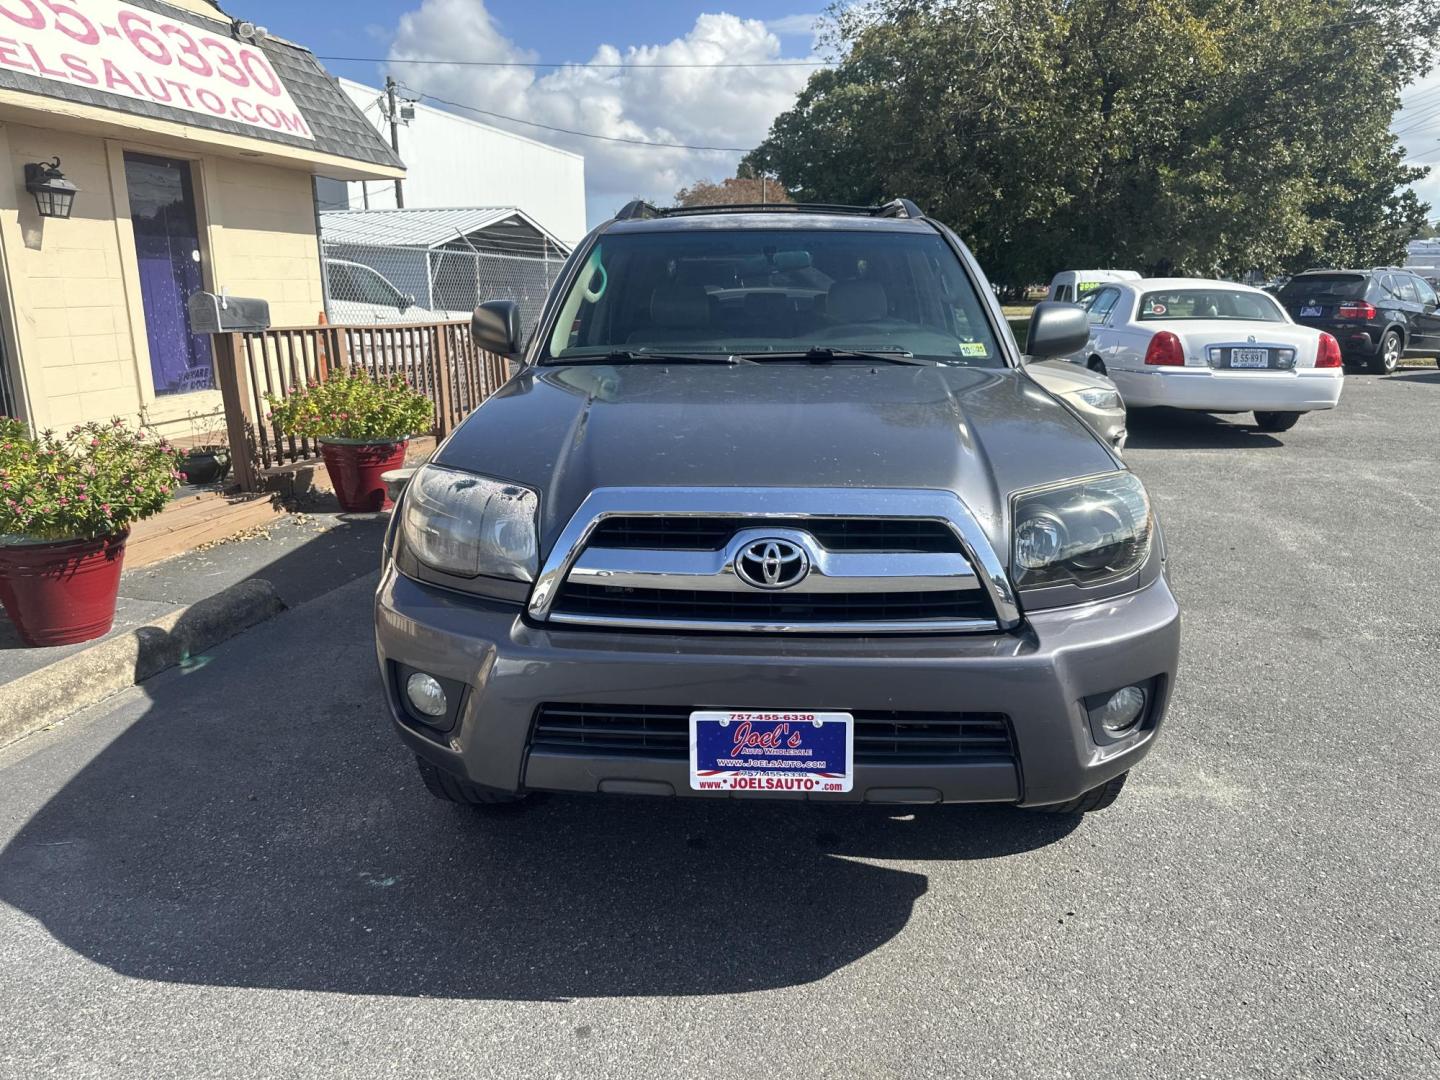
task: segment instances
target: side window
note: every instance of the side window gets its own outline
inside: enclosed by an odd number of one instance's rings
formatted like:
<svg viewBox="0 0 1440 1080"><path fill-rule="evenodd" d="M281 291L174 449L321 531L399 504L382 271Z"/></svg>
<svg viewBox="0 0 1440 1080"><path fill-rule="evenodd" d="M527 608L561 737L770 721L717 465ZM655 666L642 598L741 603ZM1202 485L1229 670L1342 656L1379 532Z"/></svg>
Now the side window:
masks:
<svg viewBox="0 0 1440 1080"><path fill-rule="evenodd" d="M1057 292L1056 300L1062 302L1070 302L1074 299L1071 292L1071 288L1068 284L1059 286Z"/></svg>
<svg viewBox="0 0 1440 1080"><path fill-rule="evenodd" d="M1388 297L1399 298L1399 289L1397 284L1393 275L1389 274L1384 274L1378 280L1383 297Z"/></svg>
<svg viewBox="0 0 1440 1080"><path fill-rule="evenodd" d="M352 281L349 267L342 264L335 263L328 267L329 294L331 299L342 300L353 299L355 291L354 285Z"/></svg>
<svg viewBox="0 0 1440 1080"><path fill-rule="evenodd" d="M1427 306L1433 306L1440 302L1435 290L1427 280L1414 276L1413 280L1418 293L1420 302Z"/></svg>
<svg viewBox="0 0 1440 1080"><path fill-rule="evenodd" d="M1395 275L1398 294L1402 300L1413 303L1419 303L1419 294L1415 285L1415 279L1408 275Z"/></svg>
<svg viewBox="0 0 1440 1080"><path fill-rule="evenodd" d="M399 292L377 271L367 267L351 271L355 289L355 294L352 298L365 303L380 305L396 305L399 301Z"/></svg>
<svg viewBox="0 0 1440 1080"><path fill-rule="evenodd" d="M1088 298L1088 314L1089 322L1093 325L1103 322L1109 315L1119 298L1119 290L1112 288L1102 288L1093 294L1093 298Z"/></svg>

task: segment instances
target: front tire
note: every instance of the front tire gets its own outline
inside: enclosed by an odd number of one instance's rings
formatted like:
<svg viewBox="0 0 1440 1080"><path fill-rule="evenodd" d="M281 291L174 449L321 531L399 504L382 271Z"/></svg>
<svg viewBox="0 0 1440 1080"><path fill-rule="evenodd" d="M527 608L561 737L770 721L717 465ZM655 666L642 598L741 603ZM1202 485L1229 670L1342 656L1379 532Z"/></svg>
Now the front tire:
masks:
<svg viewBox="0 0 1440 1080"><path fill-rule="evenodd" d="M1392 374L1398 366L1403 350L1403 340L1398 330L1391 329L1386 331L1381 340L1379 350L1371 362L1371 371L1376 374Z"/></svg>
<svg viewBox="0 0 1440 1080"><path fill-rule="evenodd" d="M1091 371L1103 376L1108 374L1104 362L1097 356L1091 356L1087 363L1087 368Z"/></svg>
<svg viewBox="0 0 1440 1080"><path fill-rule="evenodd" d="M1037 812L1072 815L1090 813L1105 809L1115 802L1124 786L1128 776L1127 771L1067 802L1027 808Z"/></svg>
<svg viewBox="0 0 1440 1080"><path fill-rule="evenodd" d="M502 805L520 802L527 796L523 793L510 792L477 784L458 778L426 761L417 757L417 766L427 790L438 799L454 803L472 805Z"/></svg>
<svg viewBox="0 0 1440 1080"><path fill-rule="evenodd" d="M1266 412L1258 411L1254 414L1257 425L1261 431L1273 433L1283 432L1293 428L1302 414L1298 412Z"/></svg>

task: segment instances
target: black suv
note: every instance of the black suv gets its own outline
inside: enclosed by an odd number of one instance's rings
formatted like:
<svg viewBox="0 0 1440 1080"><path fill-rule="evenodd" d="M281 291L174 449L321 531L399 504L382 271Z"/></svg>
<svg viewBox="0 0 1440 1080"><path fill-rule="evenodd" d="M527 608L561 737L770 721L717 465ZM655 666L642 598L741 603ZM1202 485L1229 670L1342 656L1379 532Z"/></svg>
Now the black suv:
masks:
<svg viewBox="0 0 1440 1080"><path fill-rule="evenodd" d="M1339 342L1348 369L1364 368L1376 374L1392 373L1405 353L1440 353L1440 316L1436 290L1423 278L1403 268L1384 267L1367 270L1315 270L1296 275L1279 291L1278 297L1297 323L1330 332Z"/></svg>

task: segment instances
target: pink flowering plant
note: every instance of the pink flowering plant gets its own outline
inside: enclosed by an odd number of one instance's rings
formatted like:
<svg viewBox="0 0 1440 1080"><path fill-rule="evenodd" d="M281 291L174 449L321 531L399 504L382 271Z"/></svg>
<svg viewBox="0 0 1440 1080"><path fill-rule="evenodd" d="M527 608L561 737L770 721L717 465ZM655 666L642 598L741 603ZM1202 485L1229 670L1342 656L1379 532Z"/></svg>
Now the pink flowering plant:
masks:
<svg viewBox="0 0 1440 1080"><path fill-rule="evenodd" d="M78 426L62 437L49 430L33 436L25 424L10 418L0 418L0 541L92 539L118 534L132 523L162 511L180 480L175 449L159 437L131 428L121 419Z"/></svg>
<svg viewBox="0 0 1440 1080"><path fill-rule="evenodd" d="M430 430L434 422L434 409L428 397L412 388L405 377L398 373L374 376L359 367L345 372L334 372L323 382L312 381L305 387L292 387L285 398L267 394L270 411L268 418L281 434L301 437L355 440L392 441Z"/></svg>

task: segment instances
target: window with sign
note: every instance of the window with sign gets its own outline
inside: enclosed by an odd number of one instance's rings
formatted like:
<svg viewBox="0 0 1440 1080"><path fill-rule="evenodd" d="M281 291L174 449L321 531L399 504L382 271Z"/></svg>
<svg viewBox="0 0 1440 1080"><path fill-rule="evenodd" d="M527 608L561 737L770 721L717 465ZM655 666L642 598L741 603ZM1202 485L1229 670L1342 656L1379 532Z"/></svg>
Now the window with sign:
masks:
<svg viewBox="0 0 1440 1080"><path fill-rule="evenodd" d="M1138 317L1141 321L1164 320L1239 320L1277 322L1285 321L1285 317L1278 306L1266 294L1216 288L1212 289L1186 289L1152 292L1142 295Z"/></svg>

